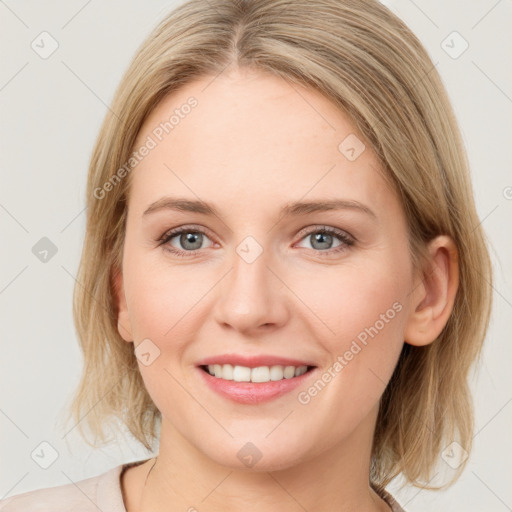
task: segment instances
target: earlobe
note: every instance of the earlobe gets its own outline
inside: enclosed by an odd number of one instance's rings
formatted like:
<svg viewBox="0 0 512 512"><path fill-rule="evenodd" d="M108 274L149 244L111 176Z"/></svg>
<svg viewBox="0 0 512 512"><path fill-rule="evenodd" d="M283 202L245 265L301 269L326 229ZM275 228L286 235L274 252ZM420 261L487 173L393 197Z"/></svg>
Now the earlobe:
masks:
<svg viewBox="0 0 512 512"><path fill-rule="evenodd" d="M113 284L116 302L117 318L117 328L120 335L126 342L133 342L133 337L131 327L131 323L125 297L124 289L123 276L120 270L116 269L113 273Z"/></svg>
<svg viewBox="0 0 512 512"><path fill-rule="evenodd" d="M417 346L423 346L433 342L443 330L452 312L459 281L458 253L455 244L450 237L444 235L437 237L428 244L429 258L426 267L418 278L411 293L412 297L411 308L404 336L406 343Z"/></svg>

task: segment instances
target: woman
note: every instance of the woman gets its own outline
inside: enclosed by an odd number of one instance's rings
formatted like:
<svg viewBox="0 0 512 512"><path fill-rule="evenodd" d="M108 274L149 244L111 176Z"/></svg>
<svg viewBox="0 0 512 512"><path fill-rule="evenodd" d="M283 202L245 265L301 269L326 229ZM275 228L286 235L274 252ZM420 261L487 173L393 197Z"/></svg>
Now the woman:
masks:
<svg viewBox="0 0 512 512"><path fill-rule="evenodd" d="M86 364L73 409L74 420L86 436L86 421L95 437L93 445L106 440L107 420L118 417L149 451L159 442L158 455L74 484L34 491L4 501L2 511L32 510L44 503L45 510L179 511L264 510L365 511L403 510L384 488L399 473L412 485L426 486L444 449L460 459L452 483L463 470L472 439L472 406L466 377L481 348L489 320L491 270L484 236L475 210L466 157L444 87L428 55L411 31L385 7L374 1L192 0L175 9L154 31L140 49L121 82L94 149L88 179L87 231L75 295L75 318Z"/></svg>

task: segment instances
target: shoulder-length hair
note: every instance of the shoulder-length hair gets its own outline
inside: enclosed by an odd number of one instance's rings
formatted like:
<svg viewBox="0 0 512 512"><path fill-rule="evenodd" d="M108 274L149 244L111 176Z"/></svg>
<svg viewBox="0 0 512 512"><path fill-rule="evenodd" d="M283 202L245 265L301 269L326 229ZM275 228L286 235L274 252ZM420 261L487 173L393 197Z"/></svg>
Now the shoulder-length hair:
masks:
<svg viewBox="0 0 512 512"><path fill-rule="evenodd" d="M444 447L455 440L469 453L474 429L472 398L468 386L468 373L479 355L488 326L491 307L492 270L485 237L476 212L467 158L450 101L435 67L419 40L399 18L376 0L191 0L176 8L153 31L139 49L119 85L94 147L88 173L86 234L74 294L75 323L84 359L84 370L69 413L87 441L86 424L94 435L93 446L109 441L105 430L117 418L146 449L153 448L161 415L143 385L132 344L125 342L118 333L113 277L120 270L130 181L129 163L137 135L146 118L165 96L199 77L219 75L229 66L251 67L320 92L353 120L378 158L406 211L411 257L416 269L424 263L426 243L438 235L449 235L457 245L460 271L459 285L452 314L437 340L421 348L405 344L394 373L381 399L372 452L371 482L382 489L400 472L410 484L425 487ZM458 478L464 467L463 463L449 485Z"/></svg>

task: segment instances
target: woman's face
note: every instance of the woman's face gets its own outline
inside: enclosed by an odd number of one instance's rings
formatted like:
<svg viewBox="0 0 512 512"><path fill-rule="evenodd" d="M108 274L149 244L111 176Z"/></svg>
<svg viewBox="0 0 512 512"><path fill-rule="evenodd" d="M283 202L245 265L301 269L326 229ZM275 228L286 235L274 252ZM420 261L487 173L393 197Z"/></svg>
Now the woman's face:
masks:
<svg viewBox="0 0 512 512"><path fill-rule="evenodd" d="M120 332L126 340L135 342L140 371L148 391L162 415L162 439L182 438L216 463L239 468L257 463L256 469L283 469L328 451L370 444L380 398L391 376L403 345L413 281L405 215L397 198L381 174L377 160L352 122L321 95L268 75L240 71L201 79L168 96L151 114L143 126L134 149L144 156L132 172L120 291ZM210 368L220 376L211 376L202 365L219 365ZM338 202L332 209L321 204Z"/></svg>

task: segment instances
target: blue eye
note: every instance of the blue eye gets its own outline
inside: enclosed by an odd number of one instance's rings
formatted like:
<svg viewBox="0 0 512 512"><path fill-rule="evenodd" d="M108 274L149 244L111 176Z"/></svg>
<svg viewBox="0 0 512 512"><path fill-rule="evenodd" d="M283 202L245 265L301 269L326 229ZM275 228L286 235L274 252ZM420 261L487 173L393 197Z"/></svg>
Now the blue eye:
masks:
<svg viewBox="0 0 512 512"><path fill-rule="evenodd" d="M190 227L184 226L167 232L159 239L160 245L164 246L166 250L179 257L187 257L194 256L204 248L202 243L206 240L210 240L205 231L195 227ZM322 256L328 256L346 250L355 243L354 239L344 231L334 228L324 226L320 228L311 229L302 236L301 240L306 240L309 238L312 250ZM332 245L336 240L340 243L332 249ZM171 242L176 239L175 243Z"/></svg>
<svg viewBox="0 0 512 512"><path fill-rule="evenodd" d="M325 227L309 231L303 239L307 240L309 239L313 249L318 249L318 252L323 252L331 254L344 250L354 244L354 240L349 235L342 231L334 228ZM332 249L332 245L335 240L339 241L339 245Z"/></svg>
<svg viewBox="0 0 512 512"><path fill-rule="evenodd" d="M182 257L194 255L201 249L205 237L207 238L206 234L201 230L183 227L165 233L163 237L160 240L161 244L165 246L167 250L178 256ZM176 238L183 249L177 248L169 242Z"/></svg>

